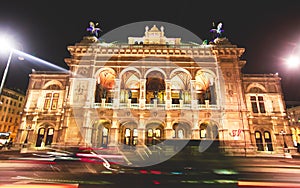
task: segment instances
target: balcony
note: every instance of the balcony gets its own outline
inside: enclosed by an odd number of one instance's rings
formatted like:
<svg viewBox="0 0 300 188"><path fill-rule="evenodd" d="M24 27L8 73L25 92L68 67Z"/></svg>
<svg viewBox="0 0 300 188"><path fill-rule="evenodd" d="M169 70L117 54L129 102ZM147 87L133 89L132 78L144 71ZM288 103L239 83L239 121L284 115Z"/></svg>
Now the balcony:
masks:
<svg viewBox="0 0 300 188"><path fill-rule="evenodd" d="M129 109L127 108L134 109L142 109L138 103L119 103L119 104L118 108L113 107L113 103L94 103L93 106L93 108L98 108L113 109ZM196 110L194 109L193 109L191 104L171 104L171 106L169 110ZM221 108L217 105L205 104L198 104L196 107L196 109L201 110L217 110ZM166 108L166 104L145 104L145 109L151 110L152 109L165 110Z"/></svg>

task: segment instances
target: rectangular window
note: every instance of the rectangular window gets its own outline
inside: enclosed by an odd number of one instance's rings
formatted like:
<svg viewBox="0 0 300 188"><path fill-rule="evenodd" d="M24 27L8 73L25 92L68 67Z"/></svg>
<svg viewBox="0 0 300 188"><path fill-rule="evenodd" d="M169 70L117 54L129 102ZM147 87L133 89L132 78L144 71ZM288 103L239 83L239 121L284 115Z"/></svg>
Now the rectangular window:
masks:
<svg viewBox="0 0 300 188"><path fill-rule="evenodd" d="M52 101L52 105L51 109L53 110L57 109L57 104L58 100L57 99L53 99Z"/></svg>
<svg viewBox="0 0 300 188"><path fill-rule="evenodd" d="M50 99L45 99L44 105L44 109L47 110L49 109L50 105Z"/></svg>
<svg viewBox="0 0 300 188"><path fill-rule="evenodd" d="M258 96L258 99L260 111L262 113L266 113L264 103L263 97L262 96Z"/></svg>
<svg viewBox="0 0 300 188"><path fill-rule="evenodd" d="M250 96L251 104L253 113L266 113L264 104L264 100L262 96L257 96L259 97L254 96Z"/></svg>
<svg viewBox="0 0 300 188"><path fill-rule="evenodd" d="M253 113L258 113L258 109L257 105L256 98L255 96L252 96L250 97L252 108Z"/></svg>
<svg viewBox="0 0 300 188"><path fill-rule="evenodd" d="M57 107L59 95L58 93L54 93L53 96L52 102L52 106L51 109L53 110L57 109Z"/></svg>
<svg viewBox="0 0 300 188"><path fill-rule="evenodd" d="M44 105L44 109L46 110L50 109L50 106L52 110L56 110L57 108L58 101L59 95L58 93L53 93L55 94L49 93L47 93L45 98Z"/></svg>

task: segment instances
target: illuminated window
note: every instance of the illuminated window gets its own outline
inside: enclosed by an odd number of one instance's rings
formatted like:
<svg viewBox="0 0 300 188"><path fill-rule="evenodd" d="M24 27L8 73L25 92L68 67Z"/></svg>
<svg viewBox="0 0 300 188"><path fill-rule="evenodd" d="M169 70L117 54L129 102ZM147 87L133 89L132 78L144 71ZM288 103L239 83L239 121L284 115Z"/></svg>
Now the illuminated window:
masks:
<svg viewBox="0 0 300 188"><path fill-rule="evenodd" d="M200 138L206 138L206 129L201 129L200 132Z"/></svg>
<svg viewBox="0 0 300 188"><path fill-rule="evenodd" d="M184 133L182 129L179 129L178 132L178 138L182 139L183 137L184 139Z"/></svg>
<svg viewBox="0 0 300 188"><path fill-rule="evenodd" d="M57 108L58 101L59 97L59 94L57 93L47 93L45 98L44 105L44 109L46 110L50 109L50 105L51 107L52 110L56 110Z"/></svg>
<svg viewBox="0 0 300 188"><path fill-rule="evenodd" d="M136 145L138 141L138 130L137 129L133 129L133 136L132 145Z"/></svg>
<svg viewBox="0 0 300 188"><path fill-rule="evenodd" d="M125 131L125 137L130 137L131 133L130 134L130 129L128 127Z"/></svg>
<svg viewBox="0 0 300 188"><path fill-rule="evenodd" d="M52 102L52 106L51 109L53 110L57 109L57 106L59 95L58 93L54 93L53 96Z"/></svg>
<svg viewBox="0 0 300 188"><path fill-rule="evenodd" d="M270 133L266 131L267 132L264 132L265 139L270 139Z"/></svg>
<svg viewBox="0 0 300 188"><path fill-rule="evenodd" d="M255 132L255 138L257 138L257 139L261 137L261 133L259 132Z"/></svg>
<svg viewBox="0 0 300 188"><path fill-rule="evenodd" d="M155 132L155 136L158 138L162 137L161 136L161 130L160 129L156 129Z"/></svg>
<svg viewBox="0 0 300 188"><path fill-rule="evenodd" d="M103 131L103 136L108 136L108 129L104 127L102 133Z"/></svg>
<svg viewBox="0 0 300 188"><path fill-rule="evenodd" d="M44 104L44 109L47 110L50 108L51 96L52 94L51 93L47 93L46 96Z"/></svg>
<svg viewBox="0 0 300 188"><path fill-rule="evenodd" d="M153 137L153 130L152 129L148 129L148 137Z"/></svg>

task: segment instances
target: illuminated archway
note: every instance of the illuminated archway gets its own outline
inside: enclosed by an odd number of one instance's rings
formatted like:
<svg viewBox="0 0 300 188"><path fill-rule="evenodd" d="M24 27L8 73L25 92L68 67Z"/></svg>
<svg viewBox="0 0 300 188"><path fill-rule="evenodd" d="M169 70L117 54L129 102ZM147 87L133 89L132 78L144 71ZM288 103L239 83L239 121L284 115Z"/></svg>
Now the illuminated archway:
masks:
<svg viewBox="0 0 300 188"><path fill-rule="evenodd" d="M140 88L140 73L136 71L138 70L132 69L134 70L129 70L123 73L120 80L121 81L120 88L120 102L126 103L129 100L127 99L131 99L131 103L137 103L139 102Z"/></svg>
<svg viewBox="0 0 300 188"><path fill-rule="evenodd" d="M111 125L109 121L107 120L102 119L100 120L96 120L94 124L92 126L92 130L91 143L93 147L107 147L109 140L109 134Z"/></svg>
<svg viewBox="0 0 300 188"><path fill-rule="evenodd" d="M204 70L198 70L195 77L196 83L195 82L196 88L196 93L197 99L199 104L205 104L205 101L208 100L210 104L216 104L216 93L215 80L214 82L215 75L208 71Z"/></svg>
<svg viewBox="0 0 300 188"><path fill-rule="evenodd" d="M106 99L106 103L107 102L111 103L113 98L114 89L116 73L115 72L113 69L107 68L108 69L104 69L100 70L96 77L95 99L96 104L97 103L101 102L101 99Z"/></svg>
<svg viewBox="0 0 300 188"><path fill-rule="evenodd" d="M165 89L165 78L164 74L159 71L154 70L154 71L148 73L146 77L146 103L151 104L149 103L154 103L155 98L157 101L157 103L164 103Z"/></svg>

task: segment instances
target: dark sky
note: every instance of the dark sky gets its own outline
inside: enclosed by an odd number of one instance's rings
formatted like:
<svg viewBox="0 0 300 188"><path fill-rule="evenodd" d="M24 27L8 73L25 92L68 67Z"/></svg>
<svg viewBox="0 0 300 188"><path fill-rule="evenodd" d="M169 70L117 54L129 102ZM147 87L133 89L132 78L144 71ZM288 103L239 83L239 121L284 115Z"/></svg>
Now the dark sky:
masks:
<svg viewBox="0 0 300 188"><path fill-rule="evenodd" d="M243 73L278 73L282 80L283 91L286 100L300 100L299 73L300 67L295 69L288 69L284 64L284 59L293 49L300 48L300 0L294 0L211 0L186 0L182 1L176 0L122 1L110 0L106 1L100 0L77 1L35 0L1 0L0 7L0 34L10 35L19 45L23 51L62 67L67 68L63 58L69 57L67 46L72 45L81 40L90 21L99 22L103 35L108 32L121 26L135 22L146 21L158 21L172 23L187 29L202 39L210 39L211 35L209 31L212 27L212 22L223 22L225 36L234 44L247 49L242 58L248 62L243 69ZM28 76L32 68L39 70L47 70L47 66L42 66L24 61L20 61L14 56L7 79L7 85L11 87L27 88ZM7 58L3 53L0 58L2 74Z"/></svg>

